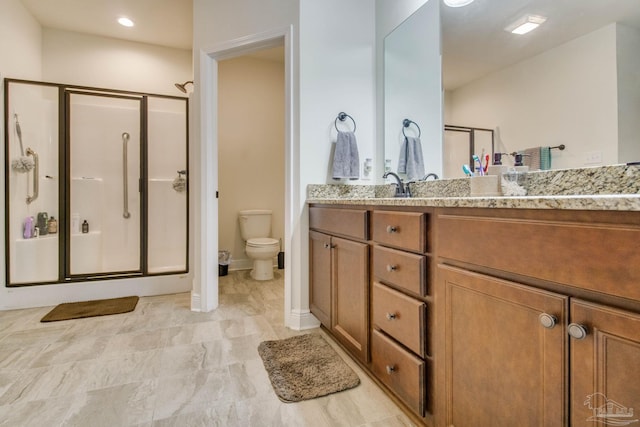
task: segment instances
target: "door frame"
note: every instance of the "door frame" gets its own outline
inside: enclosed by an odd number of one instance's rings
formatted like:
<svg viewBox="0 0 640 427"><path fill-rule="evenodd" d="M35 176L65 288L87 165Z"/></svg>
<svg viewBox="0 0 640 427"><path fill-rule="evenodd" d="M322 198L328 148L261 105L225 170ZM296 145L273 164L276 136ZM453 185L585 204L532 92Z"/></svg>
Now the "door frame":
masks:
<svg viewBox="0 0 640 427"><path fill-rule="evenodd" d="M193 311L210 311L218 307L218 280L216 263L218 248L218 201L217 197L218 177L218 124L218 61L244 55L251 52L284 44L285 67L285 176L284 189L285 195L284 236L285 250L284 291L284 305L285 325L299 329L292 323L292 277L301 275L299 258L292 261L292 237L294 233L296 217L295 212L300 212L299 170L294 170L299 150L298 144L294 142L295 123L293 119L294 107L294 87L293 26L286 26L224 42L199 51L199 75L194 78L197 91L195 97L200 106L199 128L200 134L200 143L192 145L200 151L199 156L192 156L199 161L200 180L198 191L199 207L193 210L195 214L194 222L196 239L194 278L191 306Z"/></svg>

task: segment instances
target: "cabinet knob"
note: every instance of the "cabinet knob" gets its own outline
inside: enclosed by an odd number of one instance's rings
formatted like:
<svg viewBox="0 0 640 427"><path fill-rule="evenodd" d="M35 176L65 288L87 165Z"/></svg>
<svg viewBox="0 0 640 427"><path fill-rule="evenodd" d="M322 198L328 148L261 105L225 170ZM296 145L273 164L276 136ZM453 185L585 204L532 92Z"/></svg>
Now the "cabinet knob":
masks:
<svg viewBox="0 0 640 427"><path fill-rule="evenodd" d="M572 338L580 340L585 338L587 336L588 332L587 328L583 325L581 325L576 323L572 323L568 325L568 333Z"/></svg>
<svg viewBox="0 0 640 427"><path fill-rule="evenodd" d="M397 317L398 317L396 313L386 313L386 317L389 321L397 319Z"/></svg>
<svg viewBox="0 0 640 427"><path fill-rule="evenodd" d="M389 225L388 227L387 225L386 231L389 233L397 233L399 229L398 228L397 226L393 226Z"/></svg>
<svg viewBox="0 0 640 427"><path fill-rule="evenodd" d="M396 369L395 365L387 365L386 368L386 373L390 375L396 371Z"/></svg>
<svg viewBox="0 0 640 427"><path fill-rule="evenodd" d="M324 246L325 249L332 249L336 247L336 245L334 244L325 243Z"/></svg>
<svg viewBox="0 0 640 427"><path fill-rule="evenodd" d="M398 268L398 266L396 265L387 265L386 269L387 269L388 272L392 272L397 270Z"/></svg>
<svg viewBox="0 0 640 427"><path fill-rule="evenodd" d="M539 316L539 320L543 327L550 329L554 328L557 322L557 317L553 315L546 313L541 313Z"/></svg>

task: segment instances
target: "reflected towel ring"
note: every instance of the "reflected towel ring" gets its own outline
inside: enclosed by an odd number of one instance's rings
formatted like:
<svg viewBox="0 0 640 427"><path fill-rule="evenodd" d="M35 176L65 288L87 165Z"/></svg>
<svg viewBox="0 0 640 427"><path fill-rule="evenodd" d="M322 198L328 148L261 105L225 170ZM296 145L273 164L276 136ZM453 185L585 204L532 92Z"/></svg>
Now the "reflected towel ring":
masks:
<svg viewBox="0 0 640 427"><path fill-rule="evenodd" d="M334 125L337 131L339 132L339 130L337 126L337 122L338 120L343 121L345 121L347 117L351 119L353 123L354 127L353 131L355 134L356 128L356 123L354 119L349 115L344 112L340 112L336 118L334 122Z"/></svg>
<svg viewBox="0 0 640 427"><path fill-rule="evenodd" d="M422 136L421 135L421 130L417 123L408 119L404 119L403 122L403 127L402 132L405 137L407 137L407 135L405 133L405 128L407 128L412 124L413 124L417 127L418 131L418 137Z"/></svg>

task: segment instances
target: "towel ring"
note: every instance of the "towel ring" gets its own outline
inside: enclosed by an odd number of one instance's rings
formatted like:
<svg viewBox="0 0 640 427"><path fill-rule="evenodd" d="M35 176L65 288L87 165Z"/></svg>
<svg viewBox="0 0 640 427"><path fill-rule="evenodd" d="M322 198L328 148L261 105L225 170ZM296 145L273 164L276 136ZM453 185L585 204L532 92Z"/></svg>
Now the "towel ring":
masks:
<svg viewBox="0 0 640 427"><path fill-rule="evenodd" d="M405 137L407 137L407 135L405 133L405 128L407 128L412 124L413 124L417 127L418 131L418 137L422 136L421 135L421 130L417 123L408 119L404 119L403 122L403 127L402 132Z"/></svg>
<svg viewBox="0 0 640 427"><path fill-rule="evenodd" d="M334 122L334 125L337 131L339 132L339 130L337 126L337 122L338 120L343 121L345 121L347 117L351 119L353 123L354 127L353 131L355 134L356 128L356 123L354 119L349 115L344 112L340 112L336 118Z"/></svg>

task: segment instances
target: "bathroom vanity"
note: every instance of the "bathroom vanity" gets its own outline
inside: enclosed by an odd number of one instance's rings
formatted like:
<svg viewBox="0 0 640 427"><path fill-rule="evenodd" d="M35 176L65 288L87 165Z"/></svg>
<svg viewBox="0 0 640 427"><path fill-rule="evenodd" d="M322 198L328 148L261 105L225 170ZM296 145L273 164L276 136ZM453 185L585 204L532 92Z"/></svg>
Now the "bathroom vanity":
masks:
<svg viewBox="0 0 640 427"><path fill-rule="evenodd" d="M309 198L311 310L333 336L417 424L432 426L538 426L593 425L594 419L637 419L632 410L640 408L640 204L639 194L603 196L569 196L506 198L437 197L402 199L386 198L325 198L316 196Z"/></svg>

